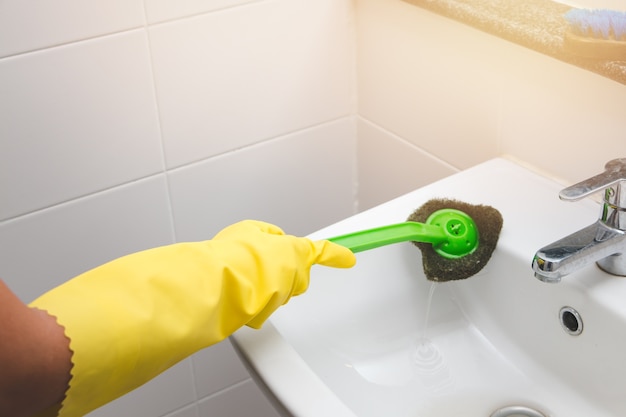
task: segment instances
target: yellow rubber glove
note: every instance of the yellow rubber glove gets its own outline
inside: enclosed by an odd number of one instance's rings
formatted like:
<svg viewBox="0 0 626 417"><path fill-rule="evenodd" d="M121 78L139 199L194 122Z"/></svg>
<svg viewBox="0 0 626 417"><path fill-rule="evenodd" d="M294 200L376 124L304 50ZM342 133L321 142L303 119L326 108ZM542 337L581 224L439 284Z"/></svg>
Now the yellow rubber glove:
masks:
<svg viewBox="0 0 626 417"><path fill-rule="evenodd" d="M226 228L209 241L177 244L144 251L118 259L83 274L52 290L31 303L32 307L41 309L56 317L60 325L64 326L73 354L72 378L59 417L80 417L141 385L194 352L225 339L244 324L258 329L270 315L293 296L303 293L308 288L310 267L315 264L337 267L352 267L356 259L350 250L327 241L317 241L286 235L277 227L263 222L245 221Z"/></svg>

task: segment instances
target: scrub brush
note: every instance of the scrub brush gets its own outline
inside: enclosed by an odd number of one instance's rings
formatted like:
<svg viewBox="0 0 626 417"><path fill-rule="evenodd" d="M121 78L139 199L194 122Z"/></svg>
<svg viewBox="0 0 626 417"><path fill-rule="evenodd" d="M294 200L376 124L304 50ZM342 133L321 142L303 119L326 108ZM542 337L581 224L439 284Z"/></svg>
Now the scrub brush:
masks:
<svg viewBox="0 0 626 417"><path fill-rule="evenodd" d="M503 218L499 211L491 206L483 205L475 205L451 199L434 199L429 201L416 210L409 216L408 221L422 221L435 211L444 208L452 208L464 212L473 219L479 232L479 241L476 250L466 256L455 259L445 259L441 257L433 250L432 246L419 242L413 242L421 250L424 272L429 281L442 282L465 279L476 274L486 265L495 249L503 223Z"/></svg>
<svg viewBox="0 0 626 417"><path fill-rule="evenodd" d="M564 35L564 50L571 54L586 58L609 60L626 60L626 12L606 9L571 9L563 15L570 26Z"/></svg>
<svg viewBox="0 0 626 417"><path fill-rule="evenodd" d="M355 253L394 243L409 241L415 243L422 252L423 267L427 280L441 282L468 278L481 270L490 258L497 242L502 223L502 217L496 209L488 206L478 206L447 199L435 199L429 201L411 214L406 222L364 230L327 239L350 249Z"/></svg>

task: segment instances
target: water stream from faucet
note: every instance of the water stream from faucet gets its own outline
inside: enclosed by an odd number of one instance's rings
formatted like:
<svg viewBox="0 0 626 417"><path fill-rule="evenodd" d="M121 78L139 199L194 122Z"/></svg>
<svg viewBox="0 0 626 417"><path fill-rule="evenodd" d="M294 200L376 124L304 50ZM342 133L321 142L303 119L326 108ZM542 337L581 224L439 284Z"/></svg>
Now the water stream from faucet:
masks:
<svg viewBox="0 0 626 417"><path fill-rule="evenodd" d="M426 305L426 310L422 327L419 332L412 347L412 360L416 375L426 388L433 394L437 392L445 390L452 382L451 375L442 353L427 335L428 328L434 293L437 283L433 282L430 287Z"/></svg>
<svg viewBox="0 0 626 417"><path fill-rule="evenodd" d="M428 294L426 306L426 310L422 327L421 332L419 338L426 340L427 338L428 321L429 321L433 298L437 283L433 282L430 285L429 293Z"/></svg>

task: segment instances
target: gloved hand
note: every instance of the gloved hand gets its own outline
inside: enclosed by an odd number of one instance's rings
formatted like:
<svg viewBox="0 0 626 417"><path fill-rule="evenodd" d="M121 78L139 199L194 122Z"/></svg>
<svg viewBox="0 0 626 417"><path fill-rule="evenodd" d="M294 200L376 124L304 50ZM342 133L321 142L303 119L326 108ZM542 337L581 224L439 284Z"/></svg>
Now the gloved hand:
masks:
<svg viewBox="0 0 626 417"><path fill-rule="evenodd" d="M59 417L80 417L141 385L196 351L225 339L244 324L257 329L280 306L308 288L310 267L315 263L335 267L352 267L356 259L349 249L327 241L317 241L286 235L277 227L263 222L245 221L226 228L209 241L177 244L153 249L122 257L81 275L50 291L31 303L32 307L41 309L56 317L59 324L64 327L73 353L72 379Z"/></svg>

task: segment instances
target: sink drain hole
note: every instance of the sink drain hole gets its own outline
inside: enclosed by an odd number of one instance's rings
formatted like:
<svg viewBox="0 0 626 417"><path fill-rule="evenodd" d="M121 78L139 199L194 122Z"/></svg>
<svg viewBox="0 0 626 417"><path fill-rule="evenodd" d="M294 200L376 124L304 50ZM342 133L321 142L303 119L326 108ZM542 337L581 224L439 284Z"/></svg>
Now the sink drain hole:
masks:
<svg viewBox="0 0 626 417"><path fill-rule="evenodd" d="M560 311L559 315L562 328L568 333L575 336L581 334L583 330L583 324L582 319L580 315L574 308L570 307L563 307Z"/></svg>
<svg viewBox="0 0 626 417"><path fill-rule="evenodd" d="M508 406L499 409L492 413L490 417L547 417L546 415L534 409L522 406Z"/></svg>

